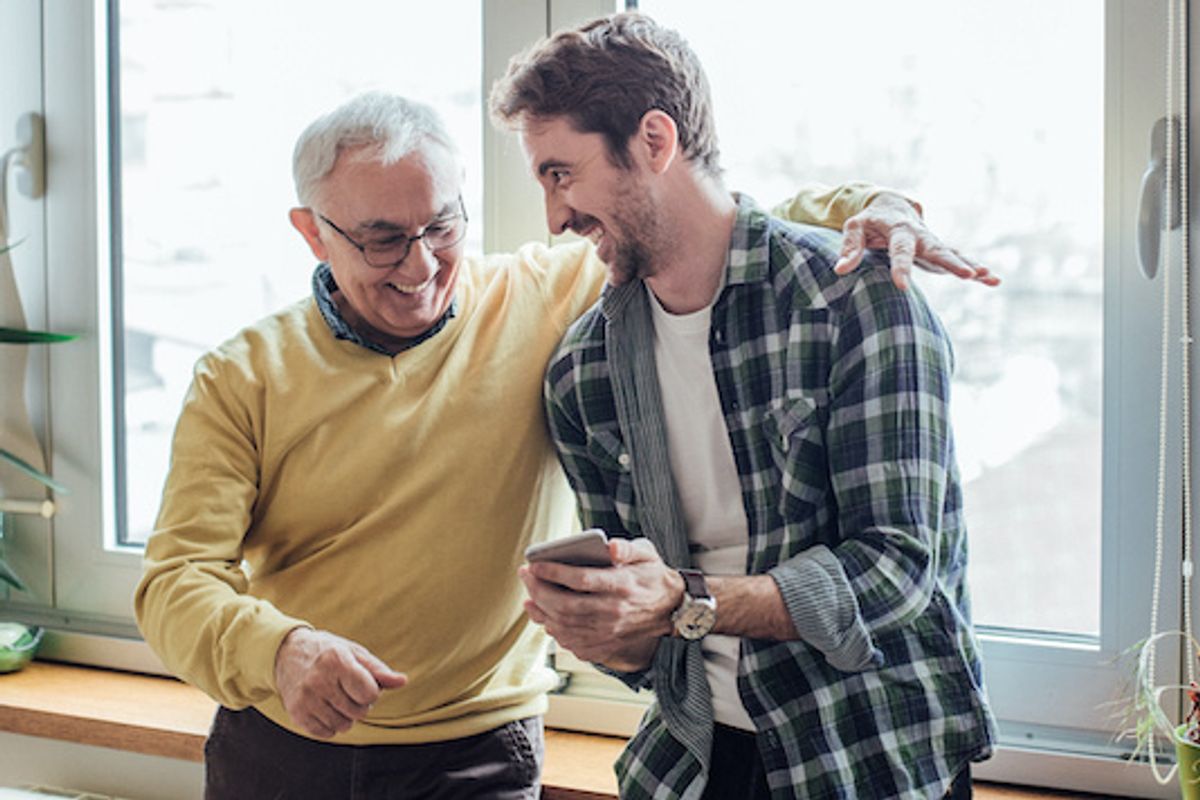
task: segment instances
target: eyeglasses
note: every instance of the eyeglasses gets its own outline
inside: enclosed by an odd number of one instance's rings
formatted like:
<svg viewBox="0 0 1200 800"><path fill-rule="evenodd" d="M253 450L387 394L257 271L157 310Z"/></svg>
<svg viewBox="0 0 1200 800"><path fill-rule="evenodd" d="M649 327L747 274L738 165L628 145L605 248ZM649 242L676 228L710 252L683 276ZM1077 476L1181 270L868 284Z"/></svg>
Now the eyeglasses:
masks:
<svg viewBox="0 0 1200 800"><path fill-rule="evenodd" d="M459 212L434 220L420 234L413 236L397 233L381 240L364 243L358 242L326 216L318 214L321 219L359 251L368 265L377 268L392 268L403 262L409 254L413 244L422 239L430 253L447 249L459 243L465 237L468 219L462 197L458 197Z"/></svg>

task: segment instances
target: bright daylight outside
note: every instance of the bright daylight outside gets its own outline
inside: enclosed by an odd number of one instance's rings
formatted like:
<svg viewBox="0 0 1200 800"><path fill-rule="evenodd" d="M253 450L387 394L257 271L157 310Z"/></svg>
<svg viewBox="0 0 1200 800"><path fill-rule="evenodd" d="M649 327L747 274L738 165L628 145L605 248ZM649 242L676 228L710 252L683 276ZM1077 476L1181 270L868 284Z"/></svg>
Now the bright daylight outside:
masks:
<svg viewBox="0 0 1200 800"><path fill-rule="evenodd" d="M1003 276L1004 286L994 290L929 276L918 277L955 341L957 368L953 409L970 526L975 616L984 625L1091 636L1099 629L1101 369L1101 224L1103 4L1085 1L1044 3L1028 0L982 3L927 0L917 20L908 5L881 0L840 3L790 2L732 3L641 0L641 10L684 32L705 62L713 88L728 184L768 206L807 182L864 179L901 190L922 202L932 229ZM480 244L480 64L478 48L464 45L447 59L438 27L452 25L462 43L479 42L480 3L372 4L368 26L347 2L331 15L318 0L168 4L123 0L120 23L127 544L143 542L152 526L167 460L170 435L195 358L241 327L307 293L313 258L288 225L291 144L308 119L361 88L386 88L430 102L444 114L465 152L472 249ZM395 30L427 31L396 47ZM348 45L332 58L329 41Z"/></svg>
<svg viewBox="0 0 1200 800"><path fill-rule="evenodd" d="M957 364L952 405L958 461L965 485L975 621L986 626L1087 635L1098 634L1101 522L1103 4L1085 1L1045 3L1035 0L977 3L927 0L917 15L911 5L878 0L848 3L776 2L742 5L662 0L640 0L639 9L684 32L705 65L713 92L728 186L771 206L807 180L832 184L859 178L899 189L922 203L931 229L1004 277L995 291L927 275L917 277L953 339Z"/></svg>
<svg viewBox="0 0 1200 800"><path fill-rule="evenodd" d="M477 252L482 238L480 48L465 45L447 59L441 30L451 29L462 43L480 42L481 8L478 0L445 0L436 4L383 4L357 0L340 3L336 14L321 0L215 0L193 3L123 0L120 4L120 148L123 263L126 521L121 543L141 545L151 533L168 462L171 435L197 358L254 321L309 294L314 258L286 217L296 202L291 176L291 154L296 137L311 120L362 90L378 89L399 93L435 106L460 146L467 173L464 196L471 222L466 247ZM343 44L345 49L332 53L330 42ZM397 31L409 31L398 47Z"/></svg>

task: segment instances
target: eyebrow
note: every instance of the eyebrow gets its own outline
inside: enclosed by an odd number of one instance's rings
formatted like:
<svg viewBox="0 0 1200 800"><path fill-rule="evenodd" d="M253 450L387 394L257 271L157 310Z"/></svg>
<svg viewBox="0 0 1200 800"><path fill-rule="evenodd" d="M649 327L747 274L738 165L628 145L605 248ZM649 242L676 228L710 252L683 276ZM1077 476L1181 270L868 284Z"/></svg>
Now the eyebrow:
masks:
<svg viewBox="0 0 1200 800"><path fill-rule="evenodd" d="M399 232L406 233L409 227L386 219L372 219L359 224L353 229L356 233L360 231L369 232L395 233ZM425 227L447 217L453 216L459 213L458 198L447 203L426 223Z"/></svg>

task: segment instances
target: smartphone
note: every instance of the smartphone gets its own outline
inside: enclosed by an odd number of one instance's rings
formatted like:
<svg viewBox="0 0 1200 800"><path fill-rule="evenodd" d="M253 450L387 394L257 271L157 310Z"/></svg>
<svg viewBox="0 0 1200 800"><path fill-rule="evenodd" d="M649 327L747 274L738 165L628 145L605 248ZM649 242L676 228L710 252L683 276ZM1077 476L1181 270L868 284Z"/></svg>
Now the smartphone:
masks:
<svg viewBox="0 0 1200 800"><path fill-rule="evenodd" d="M593 528L576 534L542 543L532 545L525 550L525 557L528 562L548 561L576 566L591 567L603 567L612 566L606 534L601 529Z"/></svg>

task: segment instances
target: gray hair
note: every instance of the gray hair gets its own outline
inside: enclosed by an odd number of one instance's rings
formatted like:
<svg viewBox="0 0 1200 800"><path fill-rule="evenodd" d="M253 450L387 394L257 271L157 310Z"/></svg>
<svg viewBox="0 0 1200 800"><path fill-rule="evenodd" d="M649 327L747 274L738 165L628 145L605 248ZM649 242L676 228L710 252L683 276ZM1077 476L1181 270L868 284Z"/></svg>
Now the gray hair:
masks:
<svg viewBox="0 0 1200 800"><path fill-rule="evenodd" d="M392 164L430 142L439 144L457 159L457 149L437 113L429 106L384 92L368 92L357 96L311 123L298 138L293 155L293 175L298 201L305 206L311 206L316 199L321 183L333 168L338 158L343 152L364 147L375 147L381 163Z"/></svg>

